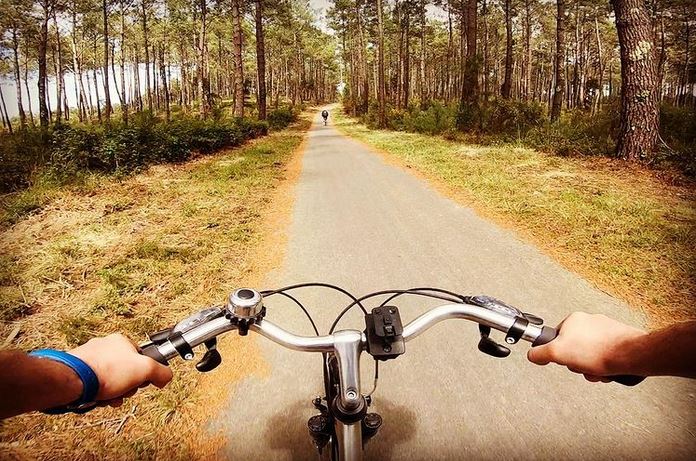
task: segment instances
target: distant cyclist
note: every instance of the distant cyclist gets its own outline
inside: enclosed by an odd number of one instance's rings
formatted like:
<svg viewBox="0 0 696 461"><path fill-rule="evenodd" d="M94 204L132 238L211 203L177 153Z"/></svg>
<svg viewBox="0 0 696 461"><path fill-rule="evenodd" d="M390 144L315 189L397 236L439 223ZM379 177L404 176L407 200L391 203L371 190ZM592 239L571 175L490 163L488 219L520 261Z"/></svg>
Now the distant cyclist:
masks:
<svg viewBox="0 0 696 461"><path fill-rule="evenodd" d="M321 113L322 118L323 118L324 123L325 127L327 125L327 121L329 116L329 112L327 110L323 110Z"/></svg>

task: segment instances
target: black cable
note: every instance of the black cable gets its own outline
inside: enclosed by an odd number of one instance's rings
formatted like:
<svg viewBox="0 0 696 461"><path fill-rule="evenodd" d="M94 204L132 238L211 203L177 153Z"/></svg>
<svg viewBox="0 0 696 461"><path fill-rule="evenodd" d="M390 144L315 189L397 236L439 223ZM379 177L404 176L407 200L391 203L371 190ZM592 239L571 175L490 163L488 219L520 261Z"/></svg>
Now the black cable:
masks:
<svg viewBox="0 0 696 461"><path fill-rule="evenodd" d="M393 294L397 296L405 294L411 294L454 302L459 303L461 302L461 298L455 298L440 296L430 293L423 293L422 290L426 289L416 289L422 291L405 290L387 290L379 291L363 296L358 300L363 301L372 297L388 294ZM329 332L330 335L334 330L340 320L356 303L351 303L341 311L333 323ZM452 294L456 297L460 295ZM433 291L437 291L437 289L433 289ZM396 296L392 296L391 300Z"/></svg>
<svg viewBox="0 0 696 461"><path fill-rule="evenodd" d="M340 319L357 303L373 297L388 294L395 294L399 295L406 294L410 294L428 297L438 299L442 299L447 301L460 303L461 299L458 294L456 300L450 297L440 296L430 293L423 293L422 291L400 290L384 290L371 293L356 300L341 311L332 324L328 334L332 334ZM366 312L363 307L363 311ZM438 289L433 289L434 291Z"/></svg>
<svg viewBox="0 0 696 461"><path fill-rule="evenodd" d="M457 302L464 301L465 296L447 290L435 288L423 287L418 288L413 288L403 291L405 292L395 294L386 299L380 306L381 307L385 306L389 302L394 299L405 294L413 294L410 292L416 292L429 291L451 295L452 297L456 298Z"/></svg>
<svg viewBox="0 0 696 461"><path fill-rule="evenodd" d="M273 294L279 294L284 296L292 300L296 305L300 307L310 322L314 331L316 336L320 336L319 332L313 319L307 310L297 299L290 295L284 292L280 291L279 292L266 295L264 296L270 296Z"/></svg>
<svg viewBox="0 0 696 461"><path fill-rule="evenodd" d="M359 299L355 296L346 290L342 288L335 285L325 283L317 282L309 282L300 284L292 285L275 290L265 290L260 292L263 296L273 294L294 289L308 287L323 287L333 289L342 293L353 300L353 304L357 304L366 315L368 313L360 301L363 299Z"/></svg>

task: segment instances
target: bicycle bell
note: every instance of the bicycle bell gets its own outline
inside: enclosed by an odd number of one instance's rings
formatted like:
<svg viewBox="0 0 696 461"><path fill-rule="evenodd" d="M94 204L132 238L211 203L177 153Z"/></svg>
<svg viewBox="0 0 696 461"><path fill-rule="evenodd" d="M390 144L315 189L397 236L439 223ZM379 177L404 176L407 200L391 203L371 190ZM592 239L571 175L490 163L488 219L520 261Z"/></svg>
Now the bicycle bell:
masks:
<svg viewBox="0 0 696 461"><path fill-rule="evenodd" d="M227 309L233 316L239 319L255 319L261 314L263 306L262 303L262 297L258 291L248 288L240 288L231 293L228 298Z"/></svg>

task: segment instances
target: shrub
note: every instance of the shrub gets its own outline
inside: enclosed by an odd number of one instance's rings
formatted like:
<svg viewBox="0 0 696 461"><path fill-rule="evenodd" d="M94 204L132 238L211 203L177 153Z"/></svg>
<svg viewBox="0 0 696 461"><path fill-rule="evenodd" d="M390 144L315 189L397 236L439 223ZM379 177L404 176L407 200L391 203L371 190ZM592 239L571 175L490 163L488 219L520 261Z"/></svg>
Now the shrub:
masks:
<svg viewBox="0 0 696 461"><path fill-rule="evenodd" d="M660 121L660 129L662 140L665 143L660 142L661 151L658 157L658 162L665 162L673 164L690 176L696 177L696 109L690 108L680 108L669 105L663 105L661 108Z"/></svg>
<svg viewBox="0 0 696 461"><path fill-rule="evenodd" d="M31 175L38 166L44 163L49 154L45 139L38 129L28 127L24 130L18 131L11 135L7 134L0 135L0 192L7 192L23 188L29 185Z"/></svg>
<svg viewBox="0 0 696 461"><path fill-rule="evenodd" d="M482 121L484 131L490 133L501 133L507 135L514 135L518 137L522 137L533 128L537 128L543 125L545 121L545 115L543 107L539 104L535 102L516 101L499 99L491 102L483 108Z"/></svg>
<svg viewBox="0 0 696 461"><path fill-rule="evenodd" d="M167 124L149 112L133 115L128 126L118 121L108 125L58 125L42 136L41 130L29 129L10 135L0 135L0 176L3 192L18 189L28 186L34 171L41 170L60 182L72 180L82 171L99 171L109 173L129 173L151 164L166 162L179 162L189 159L193 151L207 154L223 148L237 146L249 139L265 135L268 131L269 123L242 118L202 120L183 116ZM287 108L274 118L277 128L294 120L294 113Z"/></svg>

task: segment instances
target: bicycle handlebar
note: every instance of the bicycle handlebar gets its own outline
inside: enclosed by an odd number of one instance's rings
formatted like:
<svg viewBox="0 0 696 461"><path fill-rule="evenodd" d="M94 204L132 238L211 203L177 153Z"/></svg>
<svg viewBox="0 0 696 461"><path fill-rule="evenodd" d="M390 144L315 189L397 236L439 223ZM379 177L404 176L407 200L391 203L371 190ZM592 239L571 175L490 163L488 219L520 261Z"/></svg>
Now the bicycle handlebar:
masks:
<svg viewBox="0 0 696 461"><path fill-rule="evenodd" d="M431 309L404 326L402 335L405 342L410 341L441 321L459 318L473 321L483 326L493 328L508 334L514 328L519 328L518 318L472 304L460 303L444 305ZM158 344L151 342L141 346L140 352L165 365L179 354L189 361L194 355L182 354L181 344L185 344L188 351L202 344L207 344L218 336L231 330L240 329L239 325L224 309L220 309L220 315L164 341ZM247 324L243 324L243 328L253 331L289 349L305 352L327 353L335 350L339 332L330 335L318 336L306 336L296 335L263 318L259 318ZM528 341L534 347L549 343L556 338L558 333L556 329L548 326L542 326L526 321L517 338L507 343L513 343L520 339ZM633 386L644 380L642 376L621 375L609 377L611 380L627 386ZM362 335L360 350L365 351L367 347L367 341L364 333L352 330Z"/></svg>

